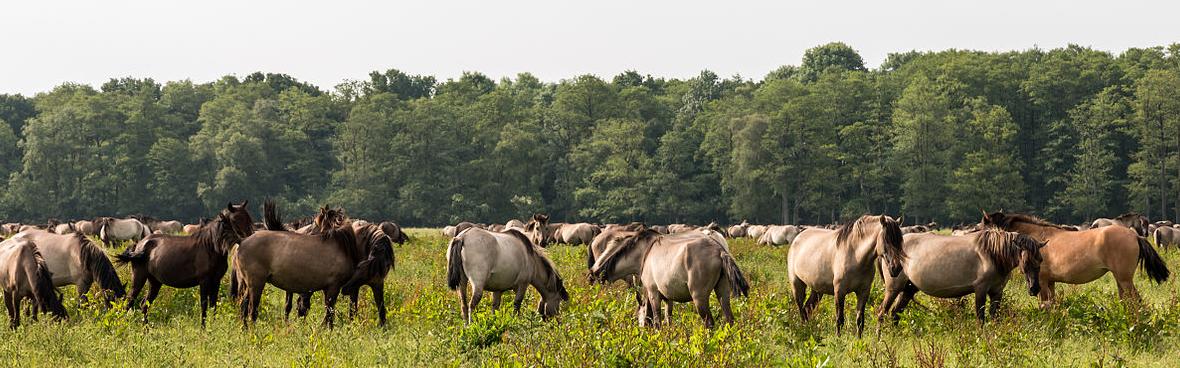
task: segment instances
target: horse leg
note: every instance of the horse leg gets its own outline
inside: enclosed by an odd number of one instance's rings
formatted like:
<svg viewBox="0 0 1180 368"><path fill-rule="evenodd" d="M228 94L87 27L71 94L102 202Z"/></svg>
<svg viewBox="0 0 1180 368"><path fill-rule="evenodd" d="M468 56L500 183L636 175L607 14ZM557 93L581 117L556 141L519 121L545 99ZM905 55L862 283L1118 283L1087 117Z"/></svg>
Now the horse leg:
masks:
<svg viewBox="0 0 1180 368"><path fill-rule="evenodd" d="M1038 295L1041 302L1041 308L1046 309L1052 306L1055 301L1055 283L1042 276L1039 281L1042 286L1042 289Z"/></svg>
<svg viewBox="0 0 1180 368"><path fill-rule="evenodd" d="M135 307L135 305L138 301L139 295L143 288L147 278L142 272L136 272L133 268L131 289L127 296L127 309L129 310Z"/></svg>
<svg viewBox="0 0 1180 368"><path fill-rule="evenodd" d="M357 287L357 289L348 295L350 299L349 312L349 316L350 320L355 319L355 315L357 314L358 310L358 306L360 290L360 287Z"/></svg>
<svg viewBox="0 0 1180 368"><path fill-rule="evenodd" d="M908 305L914 298L915 295L918 290L912 283L907 283L907 285L903 288L891 314L894 325L900 321L900 315Z"/></svg>
<svg viewBox="0 0 1180 368"><path fill-rule="evenodd" d="M982 325L985 321L985 308L987 300L987 295L986 290L981 290L977 289L975 292L975 314L978 322Z"/></svg>
<svg viewBox="0 0 1180 368"><path fill-rule="evenodd" d="M75 282L78 298L78 307L81 308L88 300L88 293L91 288L92 284L92 280L89 279L89 277L84 277Z"/></svg>
<svg viewBox="0 0 1180 368"><path fill-rule="evenodd" d="M151 278L148 282L149 291L142 305L142 309L143 315L142 319L145 324L148 322L147 314L151 303L153 303L157 296L162 285L158 280Z"/></svg>
<svg viewBox="0 0 1180 368"><path fill-rule="evenodd" d="M995 320L999 311L999 309L1003 296L1003 291L1001 287L997 287L992 290L989 293L990 304L989 313L992 319Z"/></svg>
<svg viewBox="0 0 1180 368"><path fill-rule="evenodd" d="M494 311L499 309L501 303L501 299L503 292L496 291L498 292L492 292L492 310Z"/></svg>
<svg viewBox="0 0 1180 368"><path fill-rule="evenodd" d="M299 298L296 304L296 310L297 316L301 318L306 317L310 309L311 305L311 299L314 293L309 292L298 294Z"/></svg>
<svg viewBox="0 0 1180 368"><path fill-rule="evenodd" d="M838 283L835 288L835 302L836 324L836 335L840 336L842 331L842 327L845 322L844 305L845 299L847 295L846 291L840 289Z"/></svg>
<svg viewBox="0 0 1180 368"><path fill-rule="evenodd" d="M14 330L19 326L19 308L18 303L19 299L15 298L14 294L6 291L4 294L4 300L7 311L10 318L10 322L9 327Z"/></svg>
<svg viewBox="0 0 1180 368"><path fill-rule="evenodd" d="M471 314L475 313L476 310L482 298L484 292L483 287L484 285L480 284L472 283L472 293L469 308Z"/></svg>
<svg viewBox="0 0 1180 368"><path fill-rule="evenodd" d="M462 282L460 286L458 287L457 292L460 298L461 304L460 302L461 315L464 321L465 326L471 322L469 306L468 305L468 300L467 291L466 282Z"/></svg>
<svg viewBox="0 0 1180 368"><path fill-rule="evenodd" d="M203 329L206 325L207 315L207 310L212 306L210 305L211 299L211 294L215 295L217 292L217 286L211 285L207 280L199 285L199 294L201 309L201 324Z"/></svg>
<svg viewBox="0 0 1180 368"><path fill-rule="evenodd" d="M806 301L805 306L807 311L807 315L809 319L813 317L814 313L817 308L819 303L825 295L816 290L812 289L809 296Z"/></svg>
<svg viewBox="0 0 1180 368"><path fill-rule="evenodd" d="M732 293L728 284L723 282L718 285L716 289L716 294L721 310L722 314L725 319L726 323L731 325L734 323L734 319L730 303L730 299Z"/></svg>
<svg viewBox="0 0 1180 368"><path fill-rule="evenodd" d="M885 292L880 309L877 311L876 316L879 324L884 322L885 317L893 306L899 294L897 290L890 285L886 284Z"/></svg>
<svg viewBox="0 0 1180 368"><path fill-rule="evenodd" d="M1133 281L1134 269L1130 270L1132 271L1114 273L1120 298L1124 300L1131 300L1138 301L1140 298Z"/></svg>
<svg viewBox="0 0 1180 368"><path fill-rule="evenodd" d="M714 325L714 320L709 307L709 296L711 290L707 290L703 292L692 290L692 301L697 310L698 315L701 317L706 327L711 329Z"/></svg>
<svg viewBox="0 0 1180 368"><path fill-rule="evenodd" d="M805 300L807 296L807 291L806 284L801 280L797 278L793 278L792 283L792 288L795 301L802 319L805 322L809 320L809 316Z"/></svg>
<svg viewBox="0 0 1180 368"><path fill-rule="evenodd" d="M292 303L294 292L287 291L285 296L284 319L285 322L288 321L290 312L292 308Z"/></svg>
<svg viewBox="0 0 1180 368"><path fill-rule="evenodd" d="M857 337L860 338L863 332L865 323L865 310L870 296L871 286L870 287L855 293L857 301L856 324L857 322Z"/></svg>
<svg viewBox="0 0 1180 368"><path fill-rule="evenodd" d="M527 284L515 288L513 306L515 314L519 314L524 299L527 291Z"/></svg>
<svg viewBox="0 0 1180 368"><path fill-rule="evenodd" d="M383 289L383 281L373 283L370 287L378 313L379 326L385 326L386 320L386 314L387 314Z"/></svg>
<svg viewBox="0 0 1180 368"><path fill-rule="evenodd" d="M334 329L335 304L339 293L338 289L333 287L324 290L326 313L324 323L330 329Z"/></svg>

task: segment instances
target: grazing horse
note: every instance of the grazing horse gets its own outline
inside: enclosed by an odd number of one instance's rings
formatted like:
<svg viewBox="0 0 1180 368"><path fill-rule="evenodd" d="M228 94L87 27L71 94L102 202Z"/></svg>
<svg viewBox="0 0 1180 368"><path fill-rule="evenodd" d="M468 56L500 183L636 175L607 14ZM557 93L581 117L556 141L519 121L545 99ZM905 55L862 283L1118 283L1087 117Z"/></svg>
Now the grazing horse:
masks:
<svg viewBox="0 0 1180 368"><path fill-rule="evenodd" d="M600 227L587 223L575 223L571 224L564 224L557 228L553 236L555 242L573 245L577 245L590 244L593 240L601 231Z"/></svg>
<svg viewBox="0 0 1180 368"><path fill-rule="evenodd" d="M931 228L925 225L913 225L911 226L906 226L901 228L903 235L907 234L924 233L930 232Z"/></svg>
<svg viewBox="0 0 1180 368"><path fill-rule="evenodd" d="M757 241L758 244L771 245L783 245L792 243L799 234L801 230L798 226L792 225L773 225L767 227Z"/></svg>
<svg viewBox="0 0 1180 368"><path fill-rule="evenodd" d="M1044 244L1026 235L994 229L988 229L963 236L951 236L928 233L904 234L903 247L907 257L902 263L902 273L896 277L884 273L885 295L877 321L882 322L886 314L891 314L895 322L918 290L938 298L959 298L973 293L975 297L975 311L977 319L982 323L985 319L984 309L987 299L991 300L990 313L995 319L1009 276L1014 268L1021 267L1028 285L1029 296L1037 296L1040 288L1038 280L1041 258L1039 250Z"/></svg>
<svg viewBox="0 0 1180 368"><path fill-rule="evenodd" d="M390 239L394 243L403 244L411 240L411 239L401 226L393 222L386 221L377 225Z"/></svg>
<svg viewBox="0 0 1180 368"><path fill-rule="evenodd" d="M1153 236L1156 246L1165 249L1169 246L1173 246L1180 245L1180 229L1170 226L1160 226L1153 232Z"/></svg>
<svg viewBox="0 0 1180 368"><path fill-rule="evenodd" d="M81 220L73 223L75 232L80 233L86 236L91 236L98 235L97 229L93 221L89 220Z"/></svg>
<svg viewBox="0 0 1180 368"><path fill-rule="evenodd" d="M369 285L373 292L380 323L384 325L386 312L384 303L383 286L385 277L393 265L392 247L388 237L375 224L363 225L357 232L342 210L323 207L315 218L311 235L288 231L280 220L273 204L269 202L264 205L264 217L267 230L262 230L241 241L234 258L234 275L230 288L240 300L243 328L248 327L250 322L256 321L263 291L268 283L288 292L288 306L292 294L309 294L322 290L327 311L323 323L331 328L334 324L336 298L340 292L353 296L354 304L361 285Z"/></svg>
<svg viewBox="0 0 1180 368"><path fill-rule="evenodd" d="M637 271L644 290L644 303L640 310L642 326L649 321L657 328L661 323L660 307L667 303L663 318L667 319L673 302L692 302L707 328L714 327L714 318L709 307L709 295L716 294L725 322L732 325L733 317L729 301L733 295L746 296L749 290L748 282L725 245L709 234L704 236L689 234L662 235L653 231L644 229L631 235L625 235L608 243L606 251L596 261L591 271L600 280L614 280Z"/></svg>
<svg viewBox="0 0 1180 368"><path fill-rule="evenodd" d="M1121 298L1139 299L1139 295L1134 284L1134 274L1137 265L1142 266L1150 278L1160 284L1170 276L1167 266L1147 240L1136 235L1135 231L1121 226L1106 226L1083 231L1072 230L1029 215L998 212L990 214L984 213L981 224L1028 235L1047 244L1040 250L1043 258L1038 282L1043 286L1039 295L1043 308L1055 303L1055 283L1082 284L1091 282L1111 271L1116 281Z"/></svg>
<svg viewBox="0 0 1180 368"><path fill-rule="evenodd" d="M519 312L529 285L537 290L541 297L537 310L544 320L559 314L561 302L568 300L569 296L561 276L552 262L541 248L519 231L511 229L499 233L475 228L463 231L450 241L446 254L447 260L447 285L449 289L457 291L461 302L461 313L466 325L471 322L473 313L482 299L484 291L492 292L492 309L498 309L503 292L512 290L515 294L513 305L515 311ZM472 293L470 303L467 298L467 287L469 283Z"/></svg>
<svg viewBox="0 0 1180 368"><path fill-rule="evenodd" d="M132 265L132 279L128 308L133 308L145 284L150 288L142 304L143 322L147 323L147 313L150 305L158 295L160 288L164 285L176 288L186 288L199 287L202 327L206 321L207 309L216 306L221 280L228 268L227 256L234 245L253 233L252 218L245 203L235 205L231 203L211 222L192 235L154 234L145 238L116 257L116 263Z"/></svg>
<svg viewBox="0 0 1180 368"><path fill-rule="evenodd" d="M108 246L117 241L131 240L137 242L151 235L152 231L149 227L140 221L134 218L122 219L116 219L108 217L104 217L99 219L97 224L99 236L101 241Z"/></svg>
<svg viewBox="0 0 1180 368"><path fill-rule="evenodd" d="M869 299L874 277L876 260L882 258L890 275L896 277L901 273L902 261L906 256L902 245L903 239L898 221L884 215L865 215L852 222L843 225L834 230L818 228L808 228L797 237L788 252L788 272L797 306L804 321L808 320L824 294L835 296L836 330L839 336L844 322L844 300L849 293L855 293L857 300L857 336L861 336L864 326L864 310ZM812 289L809 297L804 301L808 287Z"/></svg>
<svg viewBox="0 0 1180 368"><path fill-rule="evenodd" d="M57 224L52 230L53 233L58 234L71 234L76 232L75 228L73 223L66 222L68 223Z"/></svg>
<svg viewBox="0 0 1180 368"><path fill-rule="evenodd" d="M746 236L747 229L750 225L745 219L739 224L733 225L729 227L727 232L730 237L737 238Z"/></svg>
<svg viewBox="0 0 1180 368"><path fill-rule="evenodd" d="M52 275L36 245L32 240L26 237L15 237L0 242L0 287L3 291L5 304L10 319L9 328L16 329L20 323L20 302L24 299L31 299L34 303L35 309L46 311L61 319L68 318L67 313L56 291L53 286ZM36 320L36 311L30 317Z"/></svg>
<svg viewBox="0 0 1180 368"><path fill-rule="evenodd" d="M756 239L760 239L763 234L764 234L768 227L764 225L750 225L746 230L746 235L751 238Z"/></svg>
<svg viewBox="0 0 1180 368"><path fill-rule="evenodd" d="M1136 213L1125 213L1113 219L1104 218L1100 218L1093 221L1090 227L1091 229L1096 228L1114 225L1118 225L1124 227L1132 229L1140 236L1147 236L1151 233L1148 232L1148 220L1146 216Z"/></svg>
<svg viewBox="0 0 1180 368"><path fill-rule="evenodd" d="M53 276L53 287L59 287L72 284L76 286L80 304L85 301L93 283L97 282L101 290L107 292L106 299L107 304L115 298L125 297L125 289L112 263L103 249L88 238L79 233L63 235L40 230L33 230L21 234L34 242Z"/></svg>

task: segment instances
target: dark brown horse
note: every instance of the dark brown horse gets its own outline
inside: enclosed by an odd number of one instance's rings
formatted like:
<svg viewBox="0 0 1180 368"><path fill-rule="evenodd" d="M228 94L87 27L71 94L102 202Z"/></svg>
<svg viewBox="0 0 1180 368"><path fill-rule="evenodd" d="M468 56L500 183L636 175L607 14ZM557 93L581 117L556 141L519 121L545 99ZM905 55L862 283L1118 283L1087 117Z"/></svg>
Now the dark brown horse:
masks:
<svg viewBox="0 0 1180 368"><path fill-rule="evenodd" d="M327 311L323 324L333 327L336 297L342 291L347 295L358 294L360 286L369 285L373 290L379 314L380 323L384 324L385 312L382 286L385 276L393 265L392 247L389 239L378 226L370 225L359 231L355 230L342 210L323 208L315 218L314 227L316 234L303 234L287 231L272 204L268 203L264 208L264 217L267 228L242 241L234 259L235 282L231 283L241 306L241 317L244 328L257 319L261 297L267 283L293 294L308 294L322 290Z"/></svg>
<svg viewBox="0 0 1180 368"><path fill-rule="evenodd" d="M389 237L392 242L399 244L403 244L411 240L410 238L399 225L393 222L385 221L387 222L382 222L378 225L385 234Z"/></svg>
<svg viewBox="0 0 1180 368"><path fill-rule="evenodd" d="M132 265L132 283L128 307L133 307L146 282L150 288L142 305L143 319L146 324L149 305L157 296L161 286L166 285L176 288L200 287L200 297L202 326L205 325L207 309L216 305L221 281L228 268L227 256L234 245L254 233L252 219L247 207L247 201L236 205L231 203L212 221L192 235L152 234L116 257L116 263Z"/></svg>

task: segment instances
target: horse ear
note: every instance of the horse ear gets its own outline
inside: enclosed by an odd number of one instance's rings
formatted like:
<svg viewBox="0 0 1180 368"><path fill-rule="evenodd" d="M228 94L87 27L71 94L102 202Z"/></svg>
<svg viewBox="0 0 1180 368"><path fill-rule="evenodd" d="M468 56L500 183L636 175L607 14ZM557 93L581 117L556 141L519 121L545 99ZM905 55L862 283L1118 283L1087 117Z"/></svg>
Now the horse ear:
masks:
<svg viewBox="0 0 1180 368"><path fill-rule="evenodd" d="M248 200L249 199L245 200L238 206L241 208L246 208L248 204Z"/></svg>
<svg viewBox="0 0 1180 368"><path fill-rule="evenodd" d="M982 212L984 222L991 222L990 216L985 211L980 208L981 214Z"/></svg>
<svg viewBox="0 0 1180 368"><path fill-rule="evenodd" d="M230 211L234 211L235 209L235 207L233 203L231 202L227 202L227 210Z"/></svg>

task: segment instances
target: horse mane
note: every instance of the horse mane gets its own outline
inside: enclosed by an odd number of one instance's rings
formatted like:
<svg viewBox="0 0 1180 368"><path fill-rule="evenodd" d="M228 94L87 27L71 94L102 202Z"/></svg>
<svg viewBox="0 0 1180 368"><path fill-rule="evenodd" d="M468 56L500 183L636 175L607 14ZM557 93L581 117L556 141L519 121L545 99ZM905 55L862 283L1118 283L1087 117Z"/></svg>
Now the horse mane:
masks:
<svg viewBox="0 0 1180 368"><path fill-rule="evenodd" d="M232 247L232 243L223 251L218 248L218 245L231 242L228 238L230 234L227 234L226 227L230 227L229 233L233 233L232 224L228 222L226 217L220 215L219 218L210 222L203 226L195 233L190 236L197 246L205 248L211 252L220 255Z"/></svg>
<svg viewBox="0 0 1180 368"><path fill-rule="evenodd" d="M890 219L882 214L879 218L881 222L881 235L886 244L884 247L886 256L901 259L907 257L903 248L903 238L900 223L896 220ZM841 225L836 230L837 234L836 247L839 248L851 242L855 242L862 239L867 235L864 231L864 221L873 216L869 215L863 215L855 221Z"/></svg>
<svg viewBox="0 0 1180 368"><path fill-rule="evenodd" d="M975 241L976 248L988 256L994 264L998 265L1004 273L1009 272L1018 265L1021 251L1038 251L1042 244L1029 236L1022 234L1009 232L994 228L978 231Z"/></svg>
<svg viewBox="0 0 1180 368"><path fill-rule="evenodd" d="M619 251L609 254L603 254L603 258L598 261L603 263L599 270L605 274L613 273L619 259L619 255L625 250L635 247L640 241L645 240L659 236L659 233L651 229L641 228L636 234L628 236L622 238L622 243L619 247ZM620 241L617 238L610 241Z"/></svg>
<svg viewBox="0 0 1180 368"><path fill-rule="evenodd" d="M559 274L556 270L556 266L546 254L544 250L540 248L517 229L508 229L501 232L512 236L520 240L529 255L535 259L539 259L543 269L547 275L547 280L549 288L558 290L564 300L568 300L569 296L564 286L564 283Z"/></svg>
<svg viewBox="0 0 1180 368"><path fill-rule="evenodd" d="M99 247L89 238L80 233L74 233L74 237L79 245L80 258L82 264L96 280L99 284L100 288L113 291L116 297L123 297L125 294L124 286L120 280L114 267L104 251Z"/></svg>
<svg viewBox="0 0 1180 368"><path fill-rule="evenodd" d="M836 246L840 247L850 241L854 241L858 240L864 236L863 228L861 225L864 219L868 218L868 215L863 215L854 221L840 225L835 229L837 233L837 239Z"/></svg>
<svg viewBox="0 0 1180 368"><path fill-rule="evenodd" d="M396 265L390 237L377 225L369 224L362 227L355 232L355 238L358 242L357 246L362 251L366 251L367 258L357 263L352 277L344 284L343 289L350 291L354 290L364 283L376 277L385 275Z"/></svg>
<svg viewBox="0 0 1180 368"><path fill-rule="evenodd" d="M1000 212L995 214L989 215L994 224L1004 229L1008 229L1017 223L1027 223L1035 225L1055 228L1068 231L1077 231L1077 229L1057 224L1051 222L1032 215L1019 213L1004 213ZM1000 220L996 222L995 218L999 214Z"/></svg>

